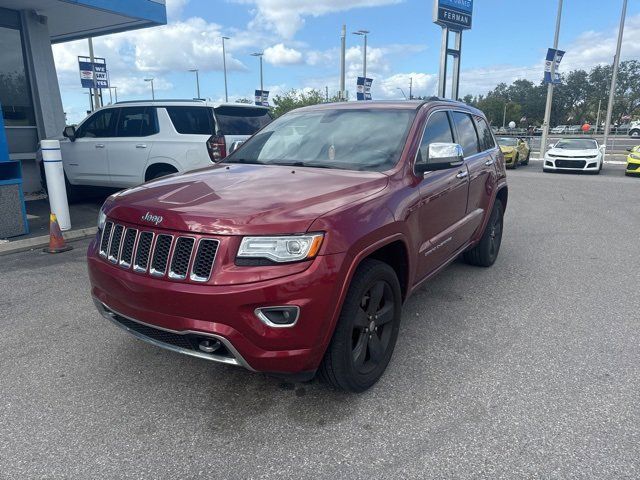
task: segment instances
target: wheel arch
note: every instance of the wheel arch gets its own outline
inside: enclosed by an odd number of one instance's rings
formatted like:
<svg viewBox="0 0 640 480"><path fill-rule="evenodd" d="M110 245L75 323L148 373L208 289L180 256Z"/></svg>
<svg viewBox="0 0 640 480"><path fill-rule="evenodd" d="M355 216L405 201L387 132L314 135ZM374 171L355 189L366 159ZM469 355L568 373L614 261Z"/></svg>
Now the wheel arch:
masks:
<svg viewBox="0 0 640 480"><path fill-rule="evenodd" d="M175 162L171 159L163 157L155 157L157 158L150 159L145 169L144 176L144 181L148 181L153 174L161 171L168 170L172 170L176 172L180 172L180 166Z"/></svg>

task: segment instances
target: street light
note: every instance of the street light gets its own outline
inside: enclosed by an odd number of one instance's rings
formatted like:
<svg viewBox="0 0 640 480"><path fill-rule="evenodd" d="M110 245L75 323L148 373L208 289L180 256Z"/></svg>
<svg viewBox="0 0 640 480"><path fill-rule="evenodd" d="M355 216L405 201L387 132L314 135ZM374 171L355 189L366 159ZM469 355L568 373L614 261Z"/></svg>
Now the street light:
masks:
<svg viewBox="0 0 640 480"><path fill-rule="evenodd" d="M367 42L368 34L371 32L367 30L357 30L359 31L351 32L355 35L363 36L364 38L363 61L363 77L366 78L367 74Z"/></svg>
<svg viewBox="0 0 640 480"><path fill-rule="evenodd" d="M146 82L150 82L151 86L152 96L152 100L155 100L154 83L154 78L145 78L144 81Z"/></svg>
<svg viewBox="0 0 640 480"><path fill-rule="evenodd" d="M189 72L195 73L196 80L197 94L197 98L200 99L200 94L199 75L199 69L190 69Z"/></svg>
<svg viewBox="0 0 640 480"><path fill-rule="evenodd" d="M406 94L405 94L404 90L400 87L395 87L399 90L400 90L403 95L405 100L407 100Z"/></svg>
<svg viewBox="0 0 640 480"><path fill-rule="evenodd" d="M225 40L231 39L229 37L223 36L221 37L222 41L222 45L223 63L224 78L225 96L225 102L228 102L228 95L227 76L226 61Z"/></svg>
<svg viewBox="0 0 640 480"><path fill-rule="evenodd" d="M263 85L263 57L264 53L262 52L254 52L256 53L251 53L251 56L258 57L259 57L260 61L260 90L262 91L264 90Z"/></svg>

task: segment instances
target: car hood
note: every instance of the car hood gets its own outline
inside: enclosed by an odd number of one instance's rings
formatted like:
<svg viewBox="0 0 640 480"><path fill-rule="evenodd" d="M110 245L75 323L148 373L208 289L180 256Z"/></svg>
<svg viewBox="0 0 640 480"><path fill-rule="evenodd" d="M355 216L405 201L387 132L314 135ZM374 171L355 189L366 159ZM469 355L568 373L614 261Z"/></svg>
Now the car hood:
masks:
<svg viewBox="0 0 640 480"><path fill-rule="evenodd" d="M181 231L226 235L249 234L279 234L305 232L316 218L334 209L374 194L385 188L389 178L382 173L324 169L258 165L221 164L184 174L177 174L140 185L112 196L105 203L104 210L110 218L141 225L156 226L154 222L161 218L157 228Z"/></svg>
<svg viewBox="0 0 640 480"><path fill-rule="evenodd" d="M568 157L581 157L599 155L601 150L595 149L590 149L574 150L551 148L547 153L551 155L563 156Z"/></svg>

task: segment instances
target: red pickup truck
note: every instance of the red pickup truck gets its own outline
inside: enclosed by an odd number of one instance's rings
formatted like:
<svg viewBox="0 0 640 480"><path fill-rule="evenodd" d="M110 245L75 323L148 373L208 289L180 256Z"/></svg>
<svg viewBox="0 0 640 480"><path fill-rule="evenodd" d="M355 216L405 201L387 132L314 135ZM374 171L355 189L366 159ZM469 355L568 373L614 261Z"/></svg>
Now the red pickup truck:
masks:
<svg viewBox="0 0 640 480"><path fill-rule="evenodd" d="M184 354L302 380L318 373L336 388L359 393L378 381L390 361L398 334L403 302L423 283L460 255L469 263L487 267L494 263L499 251L508 196L504 160L482 112L463 104L434 98L428 101L358 102L319 105L290 112L265 127L222 162L208 168L155 180L110 196L101 209L98 234L87 250L93 301L104 316L143 341Z"/></svg>

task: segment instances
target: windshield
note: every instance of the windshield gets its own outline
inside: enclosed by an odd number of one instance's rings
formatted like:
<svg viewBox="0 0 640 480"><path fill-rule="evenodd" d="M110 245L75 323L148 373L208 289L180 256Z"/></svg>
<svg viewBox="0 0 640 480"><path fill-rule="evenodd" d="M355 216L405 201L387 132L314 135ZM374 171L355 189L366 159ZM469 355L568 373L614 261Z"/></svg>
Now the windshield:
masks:
<svg viewBox="0 0 640 480"><path fill-rule="evenodd" d="M321 110L306 112L292 112L277 119L243 144L241 148L225 159L225 163L244 163L301 166L367 171L384 171L393 167L399 159L411 124L416 114L416 110L394 109L375 109L360 108L352 109Z"/></svg>
<svg viewBox="0 0 640 480"><path fill-rule="evenodd" d="M567 139L565 140L560 140L554 147L560 149L573 150L596 149L598 148L596 140L582 139Z"/></svg>
<svg viewBox="0 0 640 480"><path fill-rule="evenodd" d="M497 139L500 146L511 147L516 147L517 145L517 141L515 138L507 137L501 137Z"/></svg>

